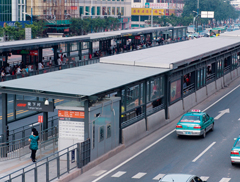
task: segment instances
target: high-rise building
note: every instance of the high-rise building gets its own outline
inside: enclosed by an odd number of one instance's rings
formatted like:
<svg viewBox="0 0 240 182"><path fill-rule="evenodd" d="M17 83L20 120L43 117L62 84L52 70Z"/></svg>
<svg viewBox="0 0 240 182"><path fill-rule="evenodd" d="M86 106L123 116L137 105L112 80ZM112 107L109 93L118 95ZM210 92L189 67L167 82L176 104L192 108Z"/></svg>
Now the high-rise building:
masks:
<svg viewBox="0 0 240 182"><path fill-rule="evenodd" d="M25 21L26 19L26 0L0 0L0 21Z"/></svg>

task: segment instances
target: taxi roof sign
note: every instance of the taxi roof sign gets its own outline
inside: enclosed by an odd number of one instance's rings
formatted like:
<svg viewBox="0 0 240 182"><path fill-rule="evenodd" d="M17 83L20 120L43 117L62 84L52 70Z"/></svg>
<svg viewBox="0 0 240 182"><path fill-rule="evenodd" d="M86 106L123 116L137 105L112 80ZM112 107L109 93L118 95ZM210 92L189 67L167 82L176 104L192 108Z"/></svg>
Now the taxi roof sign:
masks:
<svg viewBox="0 0 240 182"><path fill-rule="evenodd" d="M201 112L201 110L193 109L195 110L191 110L191 112Z"/></svg>

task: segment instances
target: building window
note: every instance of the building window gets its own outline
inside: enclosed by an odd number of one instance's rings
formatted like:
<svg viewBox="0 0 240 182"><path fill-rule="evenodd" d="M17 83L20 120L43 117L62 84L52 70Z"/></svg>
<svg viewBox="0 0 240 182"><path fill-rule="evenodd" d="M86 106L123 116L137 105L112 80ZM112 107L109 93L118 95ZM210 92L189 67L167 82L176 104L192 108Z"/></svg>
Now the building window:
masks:
<svg viewBox="0 0 240 182"><path fill-rule="evenodd" d="M101 15L101 7L97 7L97 15Z"/></svg>
<svg viewBox="0 0 240 182"><path fill-rule="evenodd" d="M140 16L140 21L144 21L149 19L149 16Z"/></svg>
<svg viewBox="0 0 240 182"><path fill-rule="evenodd" d="M80 16L84 15L84 7L82 6L80 6L79 9Z"/></svg>
<svg viewBox="0 0 240 182"><path fill-rule="evenodd" d="M115 7L112 7L112 15L115 15Z"/></svg>
<svg viewBox="0 0 240 182"><path fill-rule="evenodd" d="M111 7L107 7L107 15L110 15L111 13Z"/></svg>
<svg viewBox="0 0 240 182"><path fill-rule="evenodd" d="M47 11L45 10L43 10L43 14L45 15ZM66 11L66 10L65 9L65 11Z"/></svg>
<svg viewBox="0 0 240 182"><path fill-rule="evenodd" d="M103 141L104 139L104 126L101 126L99 129L99 142Z"/></svg>
<svg viewBox="0 0 240 182"><path fill-rule="evenodd" d="M111 136L111 124L108 124L107 127L107 138L110 138Z"/></svg>
<svg viewBox="0 0 240 182"><path fill-rule="evenodd" d="M121 15L124 16L124 7L121 7Z"/></svg>
<svg viewBox="0 0 240 182"><path fill-rule="evenodd" d="M92 15L95 15L95 7L92 7Z"/></svg>
<svg viewBox="0 0 240 182"><path fill-rule="evenodd" d="M107 7L102 7L102 15L107 15L106 8Z"/></svg>
<svg viewBox="0 0 240 182"><path fill-rule="evenodd" d="M134 0L134 3L138 3L139 2L140 4L141 0Z"/></svg>
<svg viewBox="0 0 240 182"><path fill-rule="evenodd" d="M120 12L120 7L117 7L117 16Z"/></svg>
<svg viewBox="0 0 240 182"><path fill-rule="evenodd" d="M86 5L84 14L89 15L90 15L90 9L88 5L87 7Z"/></svg>
<svg viewBox="0 0 240 182"><path fill-rule="evenodd" d="M146 2L153 3L155 1L153 0L146 0Z"/></svg>
<svg viewBox="0 0 240 182"><path fill-rule="evenodd" d="M132 15L131 17L131 21L139 21L139 16L136 16Z"/></svg>

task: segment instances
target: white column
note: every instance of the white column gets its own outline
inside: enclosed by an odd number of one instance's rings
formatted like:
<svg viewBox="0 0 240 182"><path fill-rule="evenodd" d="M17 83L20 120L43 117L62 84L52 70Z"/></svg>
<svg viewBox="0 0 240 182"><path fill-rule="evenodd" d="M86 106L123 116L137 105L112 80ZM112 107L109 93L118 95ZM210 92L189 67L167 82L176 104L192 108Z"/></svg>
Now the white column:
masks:
<svg viewBox="0 0 240 182"><path fill-rule="evenodd" d="M18 4L17 0L12 0L12 21L17 21L17 2Z"/></svg>

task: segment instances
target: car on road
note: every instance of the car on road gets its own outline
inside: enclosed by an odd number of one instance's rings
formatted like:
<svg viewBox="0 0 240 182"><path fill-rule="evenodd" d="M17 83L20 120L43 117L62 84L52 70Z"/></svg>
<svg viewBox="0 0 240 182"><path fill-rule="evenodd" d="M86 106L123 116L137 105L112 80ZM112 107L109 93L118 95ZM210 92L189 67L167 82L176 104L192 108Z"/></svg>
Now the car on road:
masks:
<svg viewBox="0 0 240 182"><path fill-rule="evenodd" d="M205 182L207 181L202 181L198 176L189 174L166 174L166 175L162 177L159 181L160 182Z"/></svg>
<svg viewBox="0 0 240 182"><path fill-rule="evenodd" d="M204 138L206 137L206 133L211 130L212 132L214 129L214 118L209 116L208 114L199 110L192 110L192 111L187 113L183 115L179 121L176 126L176 132L178 136L183 135L201 136Z"/></svg>
<svg viewBox="0 0 240 182"><path fill-rule="evenodd" d="M237 163L240 164L240 134L237 139L236 139L232 148L230 156L232 165L237 164Z"/></svg>

